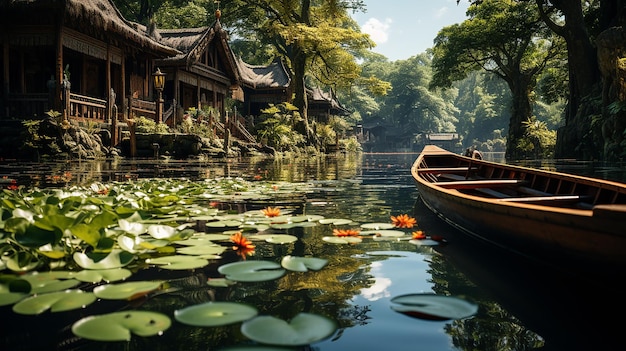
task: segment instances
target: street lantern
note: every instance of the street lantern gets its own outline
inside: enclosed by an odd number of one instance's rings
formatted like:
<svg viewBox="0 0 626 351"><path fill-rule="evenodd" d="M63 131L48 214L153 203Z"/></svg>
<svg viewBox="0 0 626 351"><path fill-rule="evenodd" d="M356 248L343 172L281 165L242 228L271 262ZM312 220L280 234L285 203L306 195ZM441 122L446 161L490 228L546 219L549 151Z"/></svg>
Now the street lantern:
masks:
<svg viewBox="0 0 626 351"><path fill-rule="evenodd" d="M162 94L165 84L165 78L166 74L161 72L158 67L153 75L155 89L158 91L158 98L156 102L157 104L156 119L156 123L161 123L163 115L163 101Z"/></svg>

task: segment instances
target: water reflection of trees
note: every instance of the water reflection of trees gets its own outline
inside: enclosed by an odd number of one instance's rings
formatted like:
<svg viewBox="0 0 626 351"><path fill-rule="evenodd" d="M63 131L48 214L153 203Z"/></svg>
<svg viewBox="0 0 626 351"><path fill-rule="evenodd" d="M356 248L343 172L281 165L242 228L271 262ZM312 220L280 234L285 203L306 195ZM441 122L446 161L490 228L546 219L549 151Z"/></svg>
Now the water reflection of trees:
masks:
<svg viewBox="0 0 626 351"><path fill-rule="evenodd" d="M445 326L446 333L450 335L454 346L462 350L471 351L475 350L488 351L531 350L544 346L544 340L534 332L526 328L519 320L509 313L496 302L487 298L476 300L472 297L471 300L479 305L479 310L476 316L465 319L452 321ZM433 255L429 272L432 276L433 290L439 294L468 298L466 297L486 296L478 291L478 287L468 279L463 273L458 270L442 255Z"/></svg>

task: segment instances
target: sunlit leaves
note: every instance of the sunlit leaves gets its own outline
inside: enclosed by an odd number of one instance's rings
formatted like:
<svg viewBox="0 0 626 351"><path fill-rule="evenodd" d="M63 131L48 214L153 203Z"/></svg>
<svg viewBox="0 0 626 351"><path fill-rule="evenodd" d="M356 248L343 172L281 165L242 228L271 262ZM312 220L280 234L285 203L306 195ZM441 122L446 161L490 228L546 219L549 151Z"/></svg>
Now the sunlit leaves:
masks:
<svg viewBox="0 0 626 351"><path fill-rule="evenodd" d="M81 308L92 303L96 300L96 296L92 293L79 290L67 290L60 292L56 292L41 294L23 299L13 306L13 311L20 314L33 315L42 313L48 310L52 312L61 312Z"/></svg>
<svg viewBox="0 0 626 351"><path fill-rule="evenodd" d="M197 305L194 305L175 311L174 316L176 320L187 325L209 327L226 325L244 321L250 319L258 314L258 310L251 306L245 304L228 302L209 302Z"/></svg>
<svg viewBox="0 0 626 351"><path fill-rule="evenodd" d="M287 321L271 316L258 316L244 322L241 327L241 332L247 337L253 340L261 343L273 345L292 346L306 345L317 342L326 338L333 334L338 327L335 322L323 316L309 313L299 313L291 320Z"/></svg>
<svg viewBox="0 0 626 351"><path fill-rule="evenodd" d="M142 296L161 287L162 283L161 281L138 281L134 282L129 282L113 284L100 285L93 289L93 292L98 298L116 300L132 299L138 296Z"/></svg>
<svg viewBox="0 0 626 351"><path fill-rule="evenodd" d="M86 317L78 321L72 325L72 332L78 336L87 339L99 341L130 341L132 334L145 337L160 334L171 326L171 321L169 317L160 313L144 311L121 311L102 315Z"/></svg>

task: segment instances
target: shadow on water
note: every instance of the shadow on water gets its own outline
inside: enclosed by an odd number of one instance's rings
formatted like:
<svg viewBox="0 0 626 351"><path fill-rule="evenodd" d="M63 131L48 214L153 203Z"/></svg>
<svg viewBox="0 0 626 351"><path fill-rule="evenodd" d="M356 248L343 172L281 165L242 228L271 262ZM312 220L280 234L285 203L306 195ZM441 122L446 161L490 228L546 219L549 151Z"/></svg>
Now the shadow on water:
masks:
<svg viewBox="0 0 626 351"><path fill-rule="evenodd" d="M479 329L483 331L486 338L497 333L493 329L503 327L492 323L499 323L503 311L519 320L526 330L536 333L544 339L545 343L540 349L547 351L576 350L620 349L624 348L623 324L614 320L620 320L626 311L626 306L619 281L623 278L615 275L614 280L599 282L595 279L586 279L579 277L573 277L553 267L504 251L492 245L474 239L451 227L435 215L418 199L415 203L415 215L421 226L427 228L432 233L445 233L448 244L434 248L470 281L485 293L482 309L483 315L466 323L485 323Z"/></svg>

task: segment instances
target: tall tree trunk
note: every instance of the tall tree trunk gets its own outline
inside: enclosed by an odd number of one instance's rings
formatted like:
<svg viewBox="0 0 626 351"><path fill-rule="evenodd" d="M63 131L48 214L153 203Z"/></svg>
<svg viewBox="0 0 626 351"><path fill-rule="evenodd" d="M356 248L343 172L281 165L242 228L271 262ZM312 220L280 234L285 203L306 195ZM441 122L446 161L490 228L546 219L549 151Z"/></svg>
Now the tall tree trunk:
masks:
<svg viewBox="0 0 626 351"><path fill-rule="evenodd" d="M513 160L521 158L524 154L517 147L518 142L524 135L523 122L527 120L532 116L531 85L532 74L524 74L520 73L515 80L507 80L512 96L512 108L508 131L506 152L505 156L507 160Z"/></svg>
<svg viewBox="0 0 626 351"><path fill-rule="evenodd" d="M564 15L565 21L564 25L560 26L550 20L547 16L543 4L547 0L536 0L544 20L553 31L564 38L567 44L568 54L569 80L569 99L565 117L565 126L559 130L556 148L556 157L564 157L585 158L589 155L584 146L589 144L590 115L601 111L595 111L588 106L583 106L583 98L591 95L594 88L598 86L601 80L597 60L596 51L592 44L586 25L583 13L582 2L577 0L551 0L550 3Z"/></svg>

